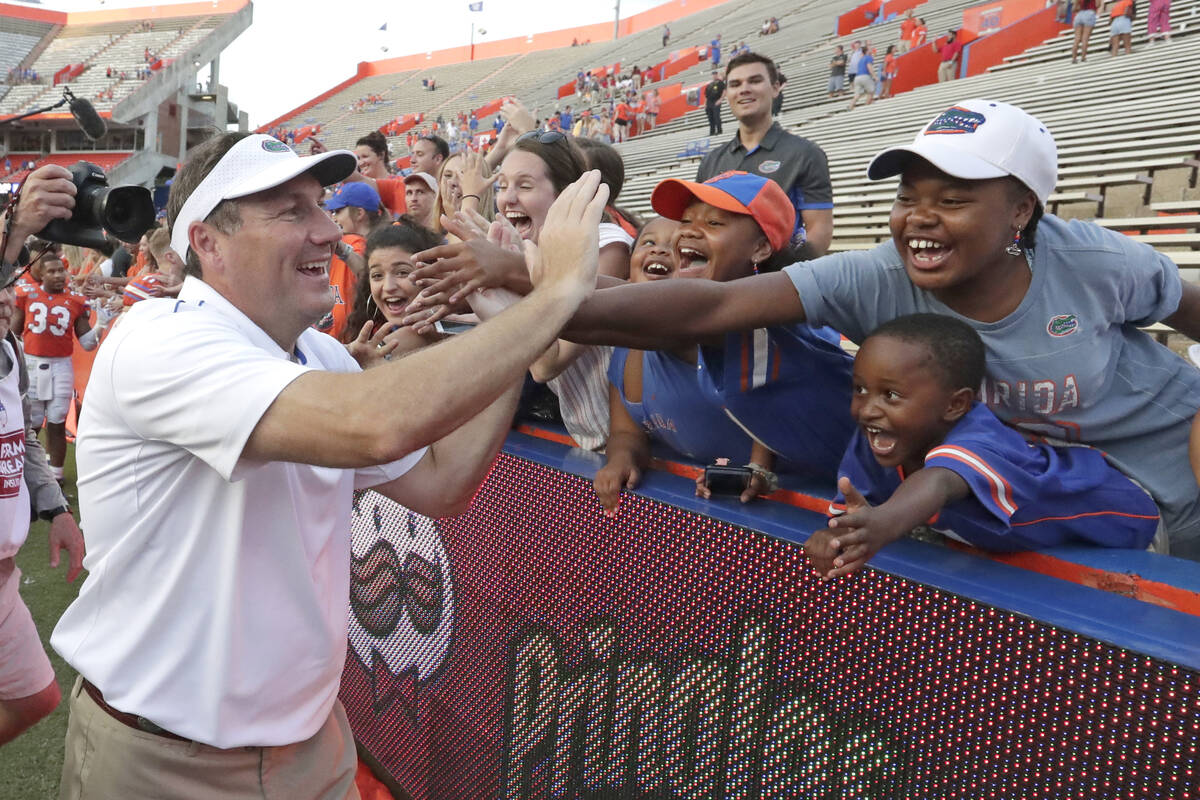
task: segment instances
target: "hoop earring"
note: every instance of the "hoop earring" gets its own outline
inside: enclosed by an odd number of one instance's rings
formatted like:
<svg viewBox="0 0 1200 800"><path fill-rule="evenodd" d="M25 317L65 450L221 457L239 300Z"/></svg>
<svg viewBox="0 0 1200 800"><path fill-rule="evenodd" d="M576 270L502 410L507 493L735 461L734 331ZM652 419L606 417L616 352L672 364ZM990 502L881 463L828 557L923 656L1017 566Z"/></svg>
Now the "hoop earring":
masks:
<svg viewBox="0 0 1200 800"><path fill-rule="evenodd" d="M380 309L376 308L374 312L371 311L371 307L375 305L372 295L368 294L368 298L365 307L367 314L367 320L374 321L376 317L376 315L380 313Z"/></svg>
<svg viewBox="0 0 1200 800"><path fill-rule="evenodd" d="M1021 240L1021 230L1017 229L1013 239L1004 250L1009 256L1018 256L1022 255Z"/></svg>

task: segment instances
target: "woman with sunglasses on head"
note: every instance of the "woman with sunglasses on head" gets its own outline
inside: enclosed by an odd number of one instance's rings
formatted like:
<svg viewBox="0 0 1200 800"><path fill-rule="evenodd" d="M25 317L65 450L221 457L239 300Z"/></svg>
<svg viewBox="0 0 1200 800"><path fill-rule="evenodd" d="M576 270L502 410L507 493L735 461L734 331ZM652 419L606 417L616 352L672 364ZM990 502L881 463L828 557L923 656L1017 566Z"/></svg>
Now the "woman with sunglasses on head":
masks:
<svg viewBox="0 0 1200 800"><path fill-rule="evenodd" d="M566 334L572 339L635 346L672 341L693 341L717 333L804 320L833 327L857 342L881 323L909 313L927 312L956 316L978 331L988 351L987 375L980 397L1002 419L1027 434L1100 448L1115 467L1148 490L1160 508L1172 555L1200 561L1200 489L1188 468L1188 431L1200 405L1200 372L1137 328L1160 320L1192 338L1200 338L1200 287L1181 281L1177 266L1152 248L1094 224L1043 213L1056 181L1057 157L1054 139L1042 123L1019 108L995 101L967 100L943 112L923 128L911 145L889 148L872 160L867 173L873 179L901 176L890 220L892 239L872 250L840 253L789 266L782 273L733 282L681 281L597 290L582 308Z"/></svg>
<svg viewBox="0 0 1200 800"><path fill-rule="evenodd" d="M537 243L549 208L562 190L586 171L586 159L570 138L559 132L529 133L519 138L500 166L496 187L497 211L524 240ZM584 449L596 449L604 445L608 436L607 382L606 375L612 348L581 345L559 340L530 368L535 381L548 384L558 397L564 423L577 443ZM607 219L600 226L600 274L623 278L628 276L631 236Z"/></svg>

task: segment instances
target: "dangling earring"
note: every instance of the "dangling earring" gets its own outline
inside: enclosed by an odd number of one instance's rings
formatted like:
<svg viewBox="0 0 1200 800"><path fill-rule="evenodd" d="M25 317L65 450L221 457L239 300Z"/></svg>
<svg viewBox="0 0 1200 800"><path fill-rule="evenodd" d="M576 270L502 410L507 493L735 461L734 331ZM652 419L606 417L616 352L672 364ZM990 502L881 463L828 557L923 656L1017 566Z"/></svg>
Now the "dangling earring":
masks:
<svg viewBox="0 0 1200 800"><path fill-rule="evenodd" d="M1021 240L1021 230L1017 229L1013 239L1005 249L1006 253L1011 256L1018 256L1022 255Z"/></svg>

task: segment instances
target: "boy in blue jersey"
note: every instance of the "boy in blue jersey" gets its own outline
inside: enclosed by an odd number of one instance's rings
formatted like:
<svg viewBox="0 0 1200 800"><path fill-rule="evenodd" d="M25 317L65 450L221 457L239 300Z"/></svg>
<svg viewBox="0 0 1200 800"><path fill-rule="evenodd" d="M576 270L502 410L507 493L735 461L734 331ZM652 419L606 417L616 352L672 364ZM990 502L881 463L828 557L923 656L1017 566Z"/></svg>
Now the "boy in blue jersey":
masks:
<svg viewBox="0 0 1200 800"><path fill-rule="evenodd" d="M976 398L985 372L985 349L971 325L946 315L914 314L896 318L878 327L863 343L854 364L851 414L859 425L839 469L838 494L829 510L837 516L808 540L805 548L821 576L831 578L857 570L879 549L924 522L950 536L990 550L1029 550L1073 543L1146 549L1160 525L1156 504L1146 492L1106 462L1100 451L1084 447L1057 447L1029 441L1003 423Z"/></svg>

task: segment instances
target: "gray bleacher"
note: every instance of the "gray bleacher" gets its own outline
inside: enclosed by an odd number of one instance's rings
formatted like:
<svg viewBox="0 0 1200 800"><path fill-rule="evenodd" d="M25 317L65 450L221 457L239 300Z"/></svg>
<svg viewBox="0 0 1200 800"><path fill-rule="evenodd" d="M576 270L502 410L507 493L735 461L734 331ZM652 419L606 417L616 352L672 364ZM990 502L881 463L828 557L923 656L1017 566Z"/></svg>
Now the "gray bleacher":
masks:
<svg viewBox="0 0 1200 800"><path fill-rule="evenodd" d="M13 86L0 100L0 115L17 114L53 100L60 91L51 85L54 73L69 64L85 63L85 70L67 83L76 95L91 100L98 110L108 110L139 88L142 82L135 78L137 68L147 66L144 56L146 48L166 61L179 56L215 29L225 17L214 15L156 20L152 30L141 30L138 23L128 21L84 26L68 26L62 29L38 56L32 67L40 76L40 84ZM109 66L115 71L111 78L106 74ZM123 69L127 79L118 77ZM109 90L113 92L111 100L106 97Z"/></svg>

